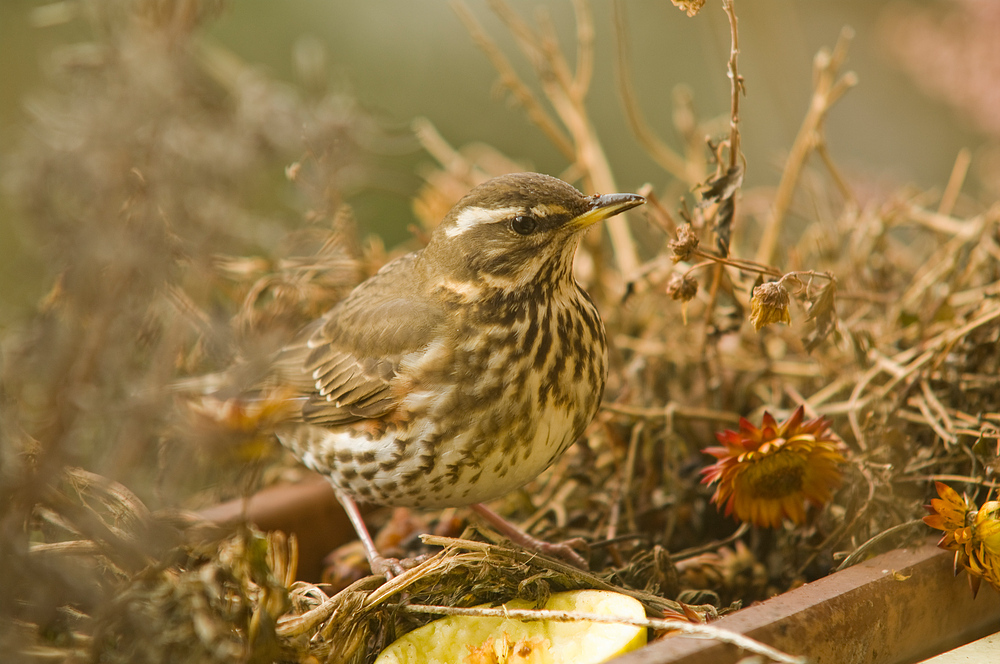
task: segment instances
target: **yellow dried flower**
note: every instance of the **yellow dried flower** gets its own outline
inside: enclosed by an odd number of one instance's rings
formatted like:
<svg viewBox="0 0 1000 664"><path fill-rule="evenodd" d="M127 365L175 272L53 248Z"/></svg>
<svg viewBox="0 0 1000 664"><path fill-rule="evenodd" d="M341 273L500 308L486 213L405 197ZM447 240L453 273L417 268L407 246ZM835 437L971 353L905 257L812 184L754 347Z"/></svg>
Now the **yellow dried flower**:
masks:
<svg viewBox="0 0 1000 664"><path fill-rule="evenodd" d="M767 282L755 287L751 301L751 312L750 319L757 331L772 323L780 322L790 324L790 315L788 309L790 298L788 292L780 282Z"/></svg>
<svg viewBox="0 0 1000 664"><path fill-rule="evenodd" d="M927 509L932 513L922 519L927 525L944 532L938 543L938 547L955 552L955 570L964 569L968 570L970 585L975 595L983 579L1000 592L1000 501L988 501L980 509L970 500L942 482L934 482L939 498L932 499Z"/></svg>
<svg viewBox="0 0 1000 664"><path fill-rule="evenodd" d="M273 433L276 426L291 419L297 405L290 390L276 389L264 392L255 399L220 399L213 396L204 396L199 399L186 402L189 428L189 434L200 439L202 443L201 447L210 453L219 453L245 461L265 457L274 446Z"/></svg>
<svg viewBox="0 0 1000 664"><path fill-rule="evenodd" d="M804 522L806 514L806 502L820 507L830 500L834 490L842 484L843 476L840 466L845 460L842 453L843 445L831 436L828 419L821 417L803 422L804 411L801 405L787 420L779 424L768 412L764 413L762 426L758 428L742 417L739 431L726 430L715 435L723 447L709 447L703 451L717 458L717 462L702 470L704 484L719 483L711 500L718 506L725 505L725 514L759 526L776 527L786 518L797 524Z"/></svg>

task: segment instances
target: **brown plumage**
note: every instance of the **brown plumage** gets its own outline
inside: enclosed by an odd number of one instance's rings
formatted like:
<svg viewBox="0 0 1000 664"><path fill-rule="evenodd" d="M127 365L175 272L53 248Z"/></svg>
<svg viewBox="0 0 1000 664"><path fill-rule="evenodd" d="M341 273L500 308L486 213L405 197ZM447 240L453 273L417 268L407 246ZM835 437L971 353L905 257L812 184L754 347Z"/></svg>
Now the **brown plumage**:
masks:
<svg viewBox="0 0 1000 664"><path fill-rule="evenodd" d="M280 439L308 465L329 477L364 540L367 536L353 500L417 507L465 506L498 497L534 478L579 437L599 407L607 372L607 348L603 324L591 300L572 277L573 258L583 231L594 223L644 202L636 195L585 196L566 183L542 174L524 173L497 177L475 188L448 213L423 250L392 261L299 335L279 357L280 374L300 393L301 417L278 432ZM565 549L522 538L507 525L503 531L524 543L573 558ZM389 571L368 540L367 544L375 572ZM495 515L480 507L479 511L491 520Z"/></svg>

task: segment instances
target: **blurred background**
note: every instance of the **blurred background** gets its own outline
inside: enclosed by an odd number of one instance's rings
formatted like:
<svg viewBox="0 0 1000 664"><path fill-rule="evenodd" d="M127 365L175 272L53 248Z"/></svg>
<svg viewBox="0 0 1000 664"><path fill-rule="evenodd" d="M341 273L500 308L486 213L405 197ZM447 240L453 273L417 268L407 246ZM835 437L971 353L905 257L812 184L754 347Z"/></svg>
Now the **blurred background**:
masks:
<svg viewBox="0 0 1000 664"><path fill-rule="evenodd" d="M530 168L559 175L566 162L497 86L497 73L463 27L449 3L378 0L358 2L242 0L225 4L220 14L203 29L203 35L268 76L300 86L324 87L353 99L385 129L385 140L369 147L380 154L376 162L360 167L341 183L363 232L379 233L390 247L407 237L407 226L415 223L410 201L420 185L419 168L431 161L408 132L413 118L427 117L453 147L482 141ZM827 123L832 156L854 182L943 186L961 147L974 149L974 171L988 123L962 107L962 94L935 87L934 72L919 56L961 67L990 69L989 52L947 59L946 44L936 43L911 24L916 10L947 11L953 16L996 12L991 1L889 3L876 0L757 0L737 2L741 43L740 66L748 88L743 108L743 146L748 162L747 186L773 186L809 102L812 58L819 48L832 46L844 25L856 31L848 62L861 81L833 111ZM678 83L690 87L699 118L723 117L728 111L729 26L716 1L690 19L666 0L630 0L625 3L635 88L649 123L672 145L671 96ZM0 160L26 131L25 108L43 93L66 46L90 39L92 27L79 17L91 3L4 0L0 5ZM589 107L620 187L627 190L666 179L629 133L615 85L612 3L595 2L596 65ZM38 259L38 239L4 194L0 197L0 325L24 316L52 283ZM546 5L561 37L571 50L575 26L571 1L513 0L512 5L529 18L535 6ZM469 6L522 72L531 71L483 0L470 0ZM279 192L258 204L297 224L299 218ZM302 62L322 59L328 76L322 81L302 81ZM267 166L276 180L283 177L282 163ZM944 80L960 78L961 72L945 72Z"/></svg>

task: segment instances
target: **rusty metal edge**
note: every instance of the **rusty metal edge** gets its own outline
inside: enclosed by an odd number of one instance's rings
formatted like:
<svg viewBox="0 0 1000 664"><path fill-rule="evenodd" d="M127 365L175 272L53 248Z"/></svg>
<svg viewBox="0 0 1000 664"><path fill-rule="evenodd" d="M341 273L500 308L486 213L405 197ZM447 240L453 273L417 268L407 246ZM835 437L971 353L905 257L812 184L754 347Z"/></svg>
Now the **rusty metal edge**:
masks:
<svg viewBox="0 0 1000 664"><path fill-rule="evenodd" d="M816 664L910 664L1000 630L1000 596L986 584L973 600L965 575L953 575L953 554L939 549L929 539L924 545L906 549L898 549L732 614L712 624L718 627L743 634L790 654L804 656ZM733 646L683 637L668 637L612 661L616 664L733 664L746 654Z"/></svg>

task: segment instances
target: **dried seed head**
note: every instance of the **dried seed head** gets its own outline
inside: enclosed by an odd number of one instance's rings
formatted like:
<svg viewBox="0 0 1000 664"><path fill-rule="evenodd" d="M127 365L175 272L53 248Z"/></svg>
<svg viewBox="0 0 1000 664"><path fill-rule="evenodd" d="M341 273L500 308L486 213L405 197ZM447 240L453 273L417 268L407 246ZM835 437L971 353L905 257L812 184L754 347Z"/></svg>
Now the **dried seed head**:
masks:
<svg viewBox="0 0 1000 664"><path fill-rule="evenodd" d="M688 274L682 275L674 274L667 285L666 292L670 295L672 299L687 302L691 300L696 296L698 289L698 283L693 277Z"/></svg>
<svg viewBox="0 0 1000 664"><path fill-rule="evenodd" d="M677 231L677 239L669 242L669 246L673 255L672 259L675 263L680 262L689 261L692 257L699 244L699 239L689 224L684 226L679 227Z"/></svg>
<svg viewBox="0 0 1000 664"><path fill-rule="evenodd" d="M790 298L788 292L780 282L767 282L755 287L751 301L751 312L750 319L757 331L765 326L775 322L790 323L790 315L788 309Z"/></svg>

